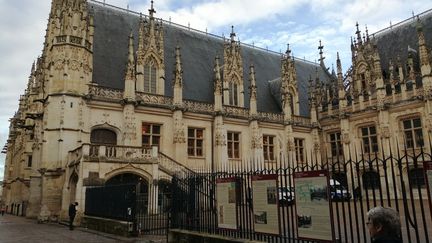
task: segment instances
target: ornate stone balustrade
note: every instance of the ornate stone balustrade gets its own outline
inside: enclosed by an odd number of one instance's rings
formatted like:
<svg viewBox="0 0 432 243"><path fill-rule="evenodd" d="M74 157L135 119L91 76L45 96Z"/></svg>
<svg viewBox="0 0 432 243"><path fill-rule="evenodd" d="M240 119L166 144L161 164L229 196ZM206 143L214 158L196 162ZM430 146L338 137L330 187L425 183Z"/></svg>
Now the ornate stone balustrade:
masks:
<svg viewBox="0 0 432 243"><path fill-rule="evenodd" d="M152 157L152 148L137 147L131 146L111 145L86 144L82 146L84 151L83 155L91 161L94 160L103 161L101 160L112 161L122 161L127 162L125 161L142 162L149 161Z"/></svg>
<svg viewBox="0 0 432 243"><path fill-rule="evenodd" d="M257 116L257 117L259 120L272 122L283 123L283 114L279 113L273 113L259 112Z"/></svg>
<svg viewBox="0 0 432 243"><path fill-rule="evenodd" d="M173 98L165 96L152 94L141 92L136 92L136 101L142 104L162 106L169 107L173 107ZM123 91L121 90L104 87L100 87L92 84L89 89L89 93L91 96L99 99L119 101L123 99ZM183 105L185 111L204 114L214 114L214 104L207 103L188 100L184 100ZM224 115L228 117L237 117L246 119L250 119L249 109L240 107L230 106L224 106ZM277 123L284 123L283 114L279 113L275 113L259 112L256 117L258 120ZM300 126L311 126L310 118L299 116L293 116L293 123Z"/></svg>
<svg viewBox="0 0 432 243"><path fill-rule="evenodd" d="M198 102L189 100L184 100L183 103L186 110L191 112L200 113L204 113L209 114L213 113L214 109L214 105L209 103Z"/></svg>
<svg viewBox="0 0 432 243"><path fill-rule="evenodd" d="M309 117L297 116L293 116L293 121L294 125L306 126L310 127L311 125L312 127L311 120Z"/></svg>
<svg viewBox="0 0 432 243"><path fill-rule="evenodd" d="M248 118L249 116L249 109L240 107L228 106L224 106L224 111L227 116L231 116L238 117Z"/></svg>
<svg viewBox="0 0 432 243"><path fill-rule="evenodd" d="M140 92L136 92L136 100L142 102L146 104L163 105L168 105L168 106L172 105L173 101L173 99L174 98L165 96L152 94Z"/></svg>
<svg viewBox="0 0 432 243"><path fill-rule="evenodd" d="M89 88L89 94L95 97L104 99L108 99L119 100L123 99L123 91L118 89L114 89L105 87L100 87L95 85L91 85Z"/></svg>

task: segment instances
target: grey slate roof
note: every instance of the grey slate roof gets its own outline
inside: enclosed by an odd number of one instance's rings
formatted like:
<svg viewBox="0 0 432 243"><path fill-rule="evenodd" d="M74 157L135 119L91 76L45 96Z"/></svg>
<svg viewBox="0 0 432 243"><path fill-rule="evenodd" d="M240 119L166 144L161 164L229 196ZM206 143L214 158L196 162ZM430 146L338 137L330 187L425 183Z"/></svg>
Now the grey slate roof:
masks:
<svg viewBox="0 0 432 243"><path fill-rule="evenodd" d="M411 18L400 25L377 32L375 35L376 42L381 61L381 65L384 70L388 70L389 60L392 59L394 64L396 64L398 54L403 65L405 66L408 55L408 47L414 50L418 53L418 37L416 28L417 22L417 18ZM423 27L423 30L428 48L432 48L432 11L430 11L419 17ZM418 62L418 55L415 56Z"/></svg>
<svg viewBox="0 0 432 243"><path fill-rule="evenodd" d="M221 66L223 61L223 39L165 23L163 26L165 34L164 42L165 54L165 95L169 96L173 95L172 83L175 58L174 59L175 46L179 45L181 49L181 58L183 70L183 98L212 104L214 100L213 89L214 74L213 69L215 56L220 55ZM115 9L96 3L89 3L89 11L94 17L95 33L94 38L93 71L93 82L102 86L120 89L124 89L124 76L127 62L128 42L128 37L132 29L135 37L135 49L137 45L139 16L134 13ZM243 60L245 100L245 106L249 108L249 67L252 62L255 67L258 101L258 111L265 112L281 112L280 91L280 75L281 58L279 54L242 45L241 53ZM329 79L328 75L319 65L297 59L295 63L300 97L300 115L309 116L307 89L309 77L316 77L316 68L318 68L318 74L324 82Z"/></svg>

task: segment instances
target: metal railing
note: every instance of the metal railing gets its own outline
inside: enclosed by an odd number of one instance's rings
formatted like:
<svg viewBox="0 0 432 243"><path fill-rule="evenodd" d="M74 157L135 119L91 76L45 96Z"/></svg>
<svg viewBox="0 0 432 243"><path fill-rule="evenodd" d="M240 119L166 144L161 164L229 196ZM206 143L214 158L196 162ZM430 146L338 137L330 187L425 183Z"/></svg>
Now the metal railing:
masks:
<svg viewBox="0 0 432 243"><path fill-rule="evenodd" d="M335 242L370 242L370 236L366 225L367 219L366 212L376 206L382 206L394 208L399 212L402 225L402 232L403 242L414 242L418 243L429 242L432 238L432 231L430 227L432 223L432 204L428 199L422 163L432 160L431 154L422 149L416 150L403 148L393 152L389 143L383 146L378 153L372 154L359 153L355 148L349 151L350 157L346 158L328 159L320 160L313 152L308 156L303 164L297 166L289 158L279 157L277 162L267 166L233 166L217 172L197 173L176 176L173 180L172 219L170 227L204 233L221 235L236 238L274 242L299 242L295 194L293 199L289 200L278 196L277 210L279 217L279 234L266 234L255 231L254 224L254 211L252 188L252 177L256 175L276 175L279 188L293 188L294 184L293 176L295 172L325 170L329 172L330 178L339 181L345 193L338 193L336 189L329 188L329 206L333 213L331 217ZM239 187L235 202L237 229L229 230L218 227L218 215L216 188L216 180L221 178L235 178ZM254 164L253 160L248 164Z"/></svg>

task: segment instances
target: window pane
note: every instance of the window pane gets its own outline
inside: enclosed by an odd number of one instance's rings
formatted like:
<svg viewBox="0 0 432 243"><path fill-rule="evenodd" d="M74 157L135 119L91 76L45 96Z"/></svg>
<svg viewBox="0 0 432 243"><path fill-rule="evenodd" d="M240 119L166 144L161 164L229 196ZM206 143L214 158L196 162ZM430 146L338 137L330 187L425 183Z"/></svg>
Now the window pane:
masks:
<svg viewBox="0 0 432 243"><path fill-rule="evenodd" d="M239 141L239 133L234 133L234 141Z"/></svg>
<svg viewBox="0 0 432 243"><path fill-rule="evenodd" d="M142 143L146 145L149 145L150 143L150 136L149 135L145 135L144 137L143 135L143 139Z"/></svg>
<svg viewBox="0 0 432 243"><path fill-rule="evenodd" d="M234 135L230 132L228 132L227 137L228 140L232 140L232 135Z"/></svg>
<svg viewBox="0 0 432 243"><path fill-rule="evenodd" d="M362 130L362 134L363 136L367 136L368 134L368 130L369 129L365 128L360 129Z"/></svg>
<svg viewBox="0 0 432 243"><path fill-rule="evenodd" d="M411 128L411 120L407 120L403 121L403 123L404 129L408 129Z"/></svg>
<svg viewBox="0 0 432 243"><path fill-rule="evenodd" d="M375 126L372 126L368 129L370 129L369 132L370 130L370 134L376 134L376 130Z"/></svg>
<svg viewBox="0 0 432 243"><path fill-rule="evenodd" d="M203 138L203 130L201 129L196 129L196 137L199 138Z"/></svg>
<svg viewBox="0 0 432 243"><path fill-rule="evenodd" d="M188 139L188 147L193 147L194 145L194 139Z"/></svg>
<svg viewBox="0 0 432 243"><path fill-rule="evenodd" d="M416 141L416 145L419 146L423 146L423 139L422 130L420 129L416 130L415 131Z"/></svg>
<svg viewBox="0 0 432 243"><path fill-rule="evenodd" d="M194 136L194 129L188 129L188 137L193 138Z"/></svg>
<svg viewBox="0 0 432 243"><path fill-rule="evenodd" d="M196 156L202 156L203 155L202 150L203 149L197 148L196 151Z"/></svg>
<svg viewBox="0 0 432 243"><path fill-rule="evenodd" d="M420 118L415 118L417 119L413 119L414 128L415 127L421 127L421 122Z"/></svg>
<svg viewBox="0 0 432 243"><path fill-rule="evenodd" d="M152 139L152 145L159 145L160 137L156 136L153 136Z"/></svg>
<svg viewBox="0 0 432 243"><path fill-rule="evenodd" d="M143 124L142 129L142 133L144 134L148 134L150 131L150 125L148 124Z"/></svg>
<svg viewBox="0 0 432 243"><path fill-rule="evenodd" d="M196 143L197 148L198 147L202 147L203 143L203 140L197 140Z"/></svg>
<svg viewBox="0 0 432 243"><path fill-rule="evenodd" d="M160 126L158 125L153 125L153 134L160 134Z"/></svg>
<svg viewBox="0 0 432 243"><path fill-rule="evenodd" d="M188 155L190 156L194 156L194 151L193 147L191 148L192 147L188 147Z"/></svg>

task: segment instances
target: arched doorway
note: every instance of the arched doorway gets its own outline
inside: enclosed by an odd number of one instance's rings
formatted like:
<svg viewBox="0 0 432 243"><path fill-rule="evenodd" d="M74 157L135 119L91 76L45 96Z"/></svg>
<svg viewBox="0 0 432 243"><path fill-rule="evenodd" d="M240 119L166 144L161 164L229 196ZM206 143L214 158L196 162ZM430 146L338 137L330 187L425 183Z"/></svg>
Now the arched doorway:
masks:
<svg viewBox="0 0 432 243"><path fill-rule="evenodd" d="M72 203L76 201L76 188L78 180L78 176L74 171L71 176L70 176L68 188L69 190L69 203Z"/></svg>
<svg viewBox="0 0 432 243"><path fill-rule="evenodd" d="M137 186L137 192L140 193L148 193L148 181L144 178L136 174L132 173L122 173L111 178L107 181L106 181L105 185L109 186L118 185L132 184Z"/></svg>

